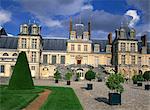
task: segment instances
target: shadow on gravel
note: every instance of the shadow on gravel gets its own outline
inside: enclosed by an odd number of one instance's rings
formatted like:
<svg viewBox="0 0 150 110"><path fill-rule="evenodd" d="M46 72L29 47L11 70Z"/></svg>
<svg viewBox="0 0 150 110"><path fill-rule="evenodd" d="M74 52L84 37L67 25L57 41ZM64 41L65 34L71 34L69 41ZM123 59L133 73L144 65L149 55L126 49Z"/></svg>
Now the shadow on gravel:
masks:
<svg viewBox="0 0 150 110"><path fill-rule="evenodd" d="M81 89L83 89L87 90L87 87L81 87Z"/></svg>
<svg viewBox="0 0 150 110"><path fill-rule="evenodd" d="M133 86L129 87L133 89L144 90L143 87Z"/></svg>
<svg viewBox="0 0 150 110"><path fill-rule="evenodd" d="M94 99L97 100L95 101L106 103L104 104L109 104L109 102L107 98L103 97L98 97Z"/></svg>

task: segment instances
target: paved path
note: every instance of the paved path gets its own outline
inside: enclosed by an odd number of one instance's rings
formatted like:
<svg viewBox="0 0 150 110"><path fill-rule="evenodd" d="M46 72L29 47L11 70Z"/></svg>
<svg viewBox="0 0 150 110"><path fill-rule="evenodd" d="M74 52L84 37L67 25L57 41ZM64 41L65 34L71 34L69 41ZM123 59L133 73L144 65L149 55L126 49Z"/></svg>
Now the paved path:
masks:
<svg viewBox="0 0 150 110"><path fill-rule="evenodd" d="M54 81L46 80L34 80L35 85L53 86L59 86L72 87L80 100L81 103L84 109L85 110L150 110L150 91L148 91L144 90L144 86L140 87L138 87L130 83L128 84L124 84L125 91L122 94L122 105L115 106L111 106L107 104L108 98L109 89L106 87L105 82L92 82L94 87L93 86L93 90L89 91L85 89L86 85L89 82L85 81L75 82L71 82L71 86L67 86L66 83L66 81L62 81L57 84L54 83Z"/></svg>
<svg viewBox="0 0 150 110"><path fill-rule="evenodd" d="M42 105L43 105L51 91L47 89L45 89L45 91L39 94L39 96L25 108L22 110L39 110Z"/></svg>

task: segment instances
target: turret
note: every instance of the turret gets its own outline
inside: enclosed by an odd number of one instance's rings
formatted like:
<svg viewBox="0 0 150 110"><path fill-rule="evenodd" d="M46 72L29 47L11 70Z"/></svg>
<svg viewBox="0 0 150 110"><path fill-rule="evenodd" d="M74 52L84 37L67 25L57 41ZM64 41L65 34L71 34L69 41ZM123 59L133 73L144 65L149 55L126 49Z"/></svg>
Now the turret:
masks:
<svg viewBox="0 0 150 110"><path fill-rule="evenodd" d="M24 35L29 34L29 28L28 24L22 24L24 25L20 25L20 34L26 34Z"/></svg>

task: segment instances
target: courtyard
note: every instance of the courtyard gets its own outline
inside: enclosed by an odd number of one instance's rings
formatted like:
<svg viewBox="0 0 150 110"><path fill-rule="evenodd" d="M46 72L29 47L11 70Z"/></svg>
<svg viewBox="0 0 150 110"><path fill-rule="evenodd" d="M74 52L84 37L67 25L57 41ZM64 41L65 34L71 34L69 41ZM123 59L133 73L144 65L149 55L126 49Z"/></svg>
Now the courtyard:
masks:
<svg viewBox="0 0 150 110"><path fill-rule="evenodd" d="M144 91L144 86L140 87L136 87L138 86L132 84L132 82L125 83L124 86L125 90L122 94L122 105L110 106L108 103L108 97L109 89L106 87L105 82L100 82L92 81L93 85L93 90L87 90L85 89L87 85L88 81L82 81L76 82L72 81L70 86L68 86L66 85L66 81L60 81L57 85L54 80L42 79L38 80L34 80L34 84L40 86L51 86L51 87L55 86L66 87L70 87L74 89L75 93L79 99L82 106L84 110L149 110L150 106L150 92L145 90ZM2 79L0 80L1 84L8 84L8 79Z"/></svg>

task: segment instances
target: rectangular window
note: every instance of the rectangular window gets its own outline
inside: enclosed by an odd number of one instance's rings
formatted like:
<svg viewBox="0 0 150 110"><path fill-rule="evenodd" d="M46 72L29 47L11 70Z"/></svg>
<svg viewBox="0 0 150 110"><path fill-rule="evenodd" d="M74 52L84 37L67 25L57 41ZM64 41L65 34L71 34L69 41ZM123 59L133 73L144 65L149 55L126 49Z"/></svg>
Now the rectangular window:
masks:
<svg viewBox="0 0 150 110"><path fill-rule="evenodd" d="M125 55L122 55L121 58L121 64L123 64L124 66L125 62Z"/></svg>
<svg viewBox="0 0 150 110"><path fill-rule="evenodd" d="M84 45L84 51L87 51L87 45Z"/></svg>
<svg viewBox="0 0 150 110"><path fill-rule="evenodd" d="M32 49L36 49L37 47L37 39L32 39Z"/></svg>
<svg viewBox="0 0 150 110"><path fill-rule="evenodd" d="M32 62L35 63L36 61L36 52L32 52Z"/></svg>
<svg viewBox="0 0 150 110"><path fill-rule="evenodd" d="M125 52L125 43L121 43L121 52Z"/></svg>
<svg viewBox="0 0 150 110"><path fill-rule="evenodd" d="M76 50L74 48L74 44L71 44L71 51L72 51Z"/></svg>
<svg viewBox="0 0 150 110"><path fill-rule="evenodd" d="M99 57L95 57L95 66L98 66L99 62Z"/></svg>
<svg viewBox="0 0 150 110"><path fill-rule="evenodd" d="M52 55L52 64L56 64L56 55Z"/></svg>
<svg viewBox="0 0 150 110"><path fill-rule="evenodd" d="M26 48L26 39L24 38L22 38L22 48Z"/></svg>
<svg viewBox="0 0 150 110"><path fill-rule="evenodd" d="M0 65L0 73L4 73L5 71L5 66L4 65Z"/></svg>
<svg viewBox="0 0 150 110"><path fill-rule="evenodd" d="M135 65L135 56L133 54L131 57L131 64Z"/></svg>
<svg viewBox="0 0 150 110"><path fill-rule="evenodd" d="M61 64L65 64L65 56L61 56Z"/></svg>
<svg viewBox="0 0 150 110"><path fill-rule="evenodd" d="M131 43L131 52L135 52L135 43Z"/></svg>
<svg viewBox="0 0 150 110"><path fill-rule="evenodd" d="M46 64L47 64L47 55L43 55L43 63Z"/></svg>
<svg viewBox="0 0 150 110"><path fill-rule="evenodd" d="M139 57L138 60L138 65L141 66L141 57Z"/></svg>
<svg viewBox="0 0 150 110"><path fill-rule="evenodd" d="M111 58L109 56L107 59L107 65L110 65L111 63Z"/></svg>
<svg viewBox="0 0 150 110"><path fill-rule="evenodd" d="M78 45L78 51L81 51L81 45Z"/></svg>
<svg viewBox="0 0 150 110"><path fill-rule="evenodd" d="M31 66L31 70L35 70L35 66Z"/></svg>

